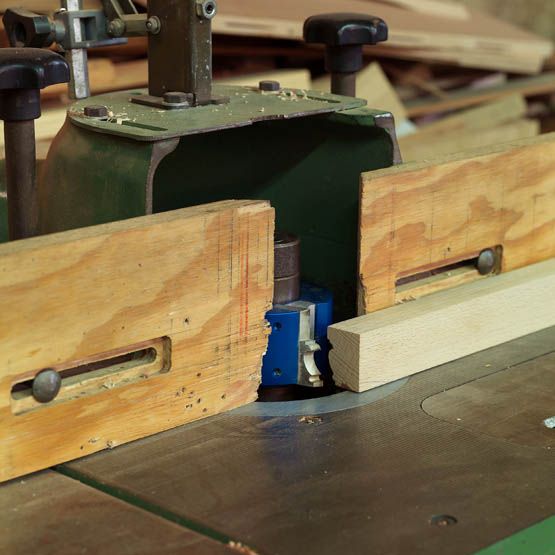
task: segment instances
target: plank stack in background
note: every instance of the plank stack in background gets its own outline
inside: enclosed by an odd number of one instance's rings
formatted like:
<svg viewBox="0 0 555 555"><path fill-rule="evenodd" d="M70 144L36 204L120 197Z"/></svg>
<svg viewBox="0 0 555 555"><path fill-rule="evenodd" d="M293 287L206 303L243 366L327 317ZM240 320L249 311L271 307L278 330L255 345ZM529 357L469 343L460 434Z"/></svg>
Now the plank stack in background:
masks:
<svg viewBox="0 0 555 555"><path fill-rule="evenodd" d="M365 49L370 64L358 78L358 95L367 99L372 108L391 110L396 117L402 152L406 160L417 160L537 134L542 130L551 130L551 97L555 92L555 73L544 72L551 62L553 45L545 31L542 36L476 9L492 7L493 13L514 14L506 5L501 10L499 0L361 0L283 0L279 3L256 0L219 0L219 14L214 20L214 71L216 79L241 84L256 84L260 79L269 77L280 80L283 86L328 89L329 81L323 74L323 49L302 43L302 25L305 18L316 13L333 12L371 13L386 20L390 29L389 43ZM94 94L146 86L147 81L146 38L134 38L125 46L97 49L90 52L91 89ZM66 103L65 86L54 86L42 93L47 107L37 126L37 135L41 141L39 153L44 155L52 138L62 124ZM517 0L519 16L508 19L537 23L532 13L526 18L526 2L534 13L552 13L552 0ZM59 0L18 0L15 4L43 13L50 13L59 7ZM100 8L101 0L85 0L85 8ZM143 10L147 0L134 0ZM0 12L11 3L4 1L0 7Z"/></svg>

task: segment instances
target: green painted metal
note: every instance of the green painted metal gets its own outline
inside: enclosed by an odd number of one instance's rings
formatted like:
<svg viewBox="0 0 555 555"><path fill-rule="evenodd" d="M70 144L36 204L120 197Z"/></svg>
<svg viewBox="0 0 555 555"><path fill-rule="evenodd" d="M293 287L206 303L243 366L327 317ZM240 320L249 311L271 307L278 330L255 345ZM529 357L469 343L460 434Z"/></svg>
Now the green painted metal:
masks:
<svg viewBox="0 0 555 555"><path fill-rule="evenodd" d="M148 212L146 184L153 151L154 143L139 142L103 134L89 132L66 121L52 147L39 175L40 189L40 229L42 233L61 231L143 215Z"/></svg>
<svg viewBox="0 0 555 555"><path fill-rule="evenodd" d="M335 295L336 317L342 319L356 315L359 182L361 172L391 166L394 159L393 139L380 124L384 114L361 106L363 101L322 94L322 99L284 98L263 95L247 88L245 103L235 99L227 108L211 106L203 117L200 108L178 111L166 111L127 103L130 92L96 97L86 103L97 104L112 99L111 109L118 101L130 120L155 127L154 123L163 121L168 131L160 132L95 120L77 123L73 115L81 104L77 103L51 148L40 177L41 232L46 233L143 215L151 210L158 212L230 198L268 199L276 209L277 227L302 236L302 276L311 282L331 288ZM268 116L260 119L258 113Z"/></svg>
<svg viewBox="0 0 555 555"><path fill-rule="evenodd" d="M130 98L146 94L147 90L128 91L111 93L79 101L72 105L68 113L72 122L87 129L142 141L154 141L230 128L250 125L264 120L289 119L339 111L364 106L367 102L361 99L344 97L316 91L307 91L296 89L285 89L276 93L264 93L255 88L214 85L214 95L229 97L230 101L226 104L201 106L190 109L168 110L146 106L130 102ZM107 107L111 115L107 121L84 117L84 107L91 104L102 105Z"/></svg>
<svg viewBox="0 0 555 555"><path fill-rule="evenodd" d="M336 318L343 318L355 316L357 275L359 186L361 172L391 166L393 158L392 141L386 130L375 126L375 116L380 113L364 108L351 111L286 121L261 122L253 126L197 136L182 137L178 148L161 163L154 180L154 211L162 211L181 206L189 206L229 198L257 198L270 200L276 211L276 227L298 234L301 238L301 266L303 278L317 284L331 288L335 294Z"/></svg>
<svg viewBox="0 0 555 555"><path fill-rule="evenodd" d="M480 551L475 555L555 555L555 515L545 520L515 534Z"/></svg>

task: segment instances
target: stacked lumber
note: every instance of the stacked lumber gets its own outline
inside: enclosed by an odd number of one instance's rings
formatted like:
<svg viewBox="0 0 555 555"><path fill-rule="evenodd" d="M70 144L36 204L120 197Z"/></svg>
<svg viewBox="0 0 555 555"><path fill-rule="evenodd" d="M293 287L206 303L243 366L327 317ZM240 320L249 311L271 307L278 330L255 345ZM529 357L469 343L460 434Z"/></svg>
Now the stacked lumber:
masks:
<svg viewBox="0 0 555 555"><path fill-rule="evenodd" d="M540 132L540 117L545 124L551 112L549 96L555 92L555 72L539 73L554 48L549 40L476 10L474 1L463 3L451 0L308 0L302 3L286 0L278 4L253 0L222 0L214 23L214 72L216 80L229 83L255 85L260 79L278 79L285 87L329 90L329 77L323 75L323 57L321 48L302 43L302 24L305 18L316 13L343 11L373 13L384 18L390 26L389 43L366 49L368 60L379 58L364 69L358 77L358 96L366 99L370 107L392 112L395 116L402 154L406 161L421 160L429 157L536 135ZM124 46L96 49L90 52L91 90L93 94L143 87L147 84L146 38L133 38ZM43 100L48 103L43 120L38 122L39 154L44 155L51 140L63 123L65 106L68 102L65 84L43 90ZM51 13L58 5L58 0L19 0L18 4L38 12ZM101 0L85 0L86 8L100 8ZM140 10L146 6L146 0L135 0ZM497 5L494 0L480 0L485 4Z"/></svg>
<svg viewBox="0 0 555 555"><path fill-rule="evenodd" d="M468 19L430 15L432 9L429 3L427 13L422 13L422 9L408 9L386 2L366 0L310 0L300 3L295 0L284 0L278 4L251 0L228 0L222 2L219 15L214 21L215 32L236 34L239 28L245 35L270 36L277 38L302 39L302 22L308 17L316 13L340 11L358 13L371 13L382 17L390 26L390 38L386 45L380 46L379 51L385 53L391 52L395 57L403 58L446 61L468 67L479 67L524 73L537 73L554 50L551 42L481 12L470 10Z"/></svg>

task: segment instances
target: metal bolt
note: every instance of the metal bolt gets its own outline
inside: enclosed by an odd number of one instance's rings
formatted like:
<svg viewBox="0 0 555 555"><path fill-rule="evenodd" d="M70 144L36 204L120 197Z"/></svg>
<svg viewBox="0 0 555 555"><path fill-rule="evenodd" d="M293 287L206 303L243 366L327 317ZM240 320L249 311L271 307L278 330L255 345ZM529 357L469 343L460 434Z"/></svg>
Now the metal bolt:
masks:
<svg viewBox="0 0 555 555"><path fill-rule="evenodd" d="M161 29L161 23L159 18L155 16L151 17L147 20L145 25L148 32L153 35L159 34L159 33Z"/></svg>
<svg viewBox="0 0 555 555"><path fill-rule="evenodd" d="M87 117L100 119L104 119L108 117L108 110L106 106L98 105L91 105L84 108L84 115Z"/></svg>
<svg viewBox="0 0 555 555"><path fill-rule="evenodd" d="M126 25L124 21L118 18L109 22L108 27L108 33L115 37L119 37L123 36L126 30Z"/></svg>
<svg viewBox="0 0 555 555"><path fill-rule="evenodd" d="M493 249L484 249L479 255L477 262L477 268L480 275L487 275L493 272L496 266L497 258L496 254Z"/></svg>
<svg viewBox="0 0 555 555"><path fill-rule="evenodd" d="M453 516L443 514L445 515L437 515L433 516L430 520L430 524L440 527L446 527L451 526L457 524L458 520Z"/></svg>
<svg viewBox="0 0 555 555"><path fill-rule="evenodd" d="M217 4L215 0L197 0L196 5L196 11L198 16L205 19L209 20L216 16L217 10Z"/></svg>
<svg viewBox="0 0 555 555"><path fill-rule="evenodd" d="M267 92L276 92L280 90L281 86L279 82L277 81L268 80L264 80L259 82L259 87L260 91Z"/></svg>
<svg viewBox="0 0 555 555"><path fill-rule="evenodd" d="M60 390L62 381L60 374L56 371L52 369L47 369L40 372L33 381L32 390L33 397L40 403L48 403L55 399Z"/></svg>
<svg viewBox="0 0 555 555"><path fill-rule="evenodd" d="M192 95L189 93L180 92L174 91L164 93L163 98L164 102L168 104L181 104L188 105L192 100Z"/></svg>

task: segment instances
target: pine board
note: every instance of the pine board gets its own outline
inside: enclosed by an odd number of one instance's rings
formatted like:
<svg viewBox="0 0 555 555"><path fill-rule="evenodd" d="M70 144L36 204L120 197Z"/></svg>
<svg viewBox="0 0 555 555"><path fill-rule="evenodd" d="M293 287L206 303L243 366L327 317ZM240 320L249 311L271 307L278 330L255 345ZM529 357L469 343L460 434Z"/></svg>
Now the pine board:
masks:
<svg viewBox="0 0 555 555"><path fill-rule="evenodd" d="M555 164L555 133L517 142L505 144L435 160L407 164L363 174L360 210L359 315L393 306L396 302L396 284L398 280L476 257L483 249L501 246L503 250L501 271L509 271L555 256Z"/></svg>
<svg viewBox="0 0 555 555"><path fill-rule="evenodd" d="M555 258L521 269L471 283L334 325L328 329L328 337L331 343L330 362L336 384L356 392L362 392L472 354L555 325Z"/></svg>
<svg viewBox="0 0 555 555"><path fill-rule="evenodd" d="M406 103L407 112L409 117L416 117L459 109L466 108L505 97L510 95L519 94L528 97L555 93L555 73L549 72L539 76L514 79L505 84L481 90L467 88L448 93L444 99L429 98L410 101Z"/></svg>
<svg viewBox="0 0 555 555"><path fill-rule="evenodd" d="M0 334L3 346L0 360L0 482L245 404L256 399L262 357L267 345L266 312L271 305L273 286L273 210L266 201L228 201L0 245ZM52 403L40 405L29 395L14 400L11 385L32 379L43 368L54 368L60 371L117 354L150 347L158 349L158 357L139 366L123 365L108 372L65 379L61 392Z"/></svg>
<svg viewBox="0 0 555 555"><path fill-rule="evenodd" d="M440 119L418 128L418 133L421 137L425 135L434 136L448 132L455 132L490 129L525 117L528 110L527 102L522 95L516 93L471 108Z"/></svg>

